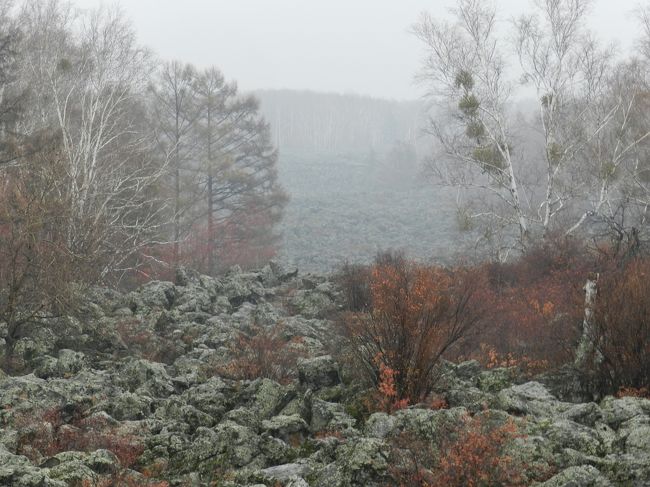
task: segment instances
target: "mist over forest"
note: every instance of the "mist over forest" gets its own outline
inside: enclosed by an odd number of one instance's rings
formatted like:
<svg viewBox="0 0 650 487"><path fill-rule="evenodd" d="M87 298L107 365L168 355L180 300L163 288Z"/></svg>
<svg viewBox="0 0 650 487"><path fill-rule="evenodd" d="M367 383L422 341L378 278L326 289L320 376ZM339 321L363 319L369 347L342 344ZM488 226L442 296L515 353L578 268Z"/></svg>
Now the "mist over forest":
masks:
<svg viewBox="0 0 650 487"><path fill-rule="evenodd" d="M355 95L322 94L307 91L270 90L255 92L260 101L261 111L270 125L273 140L279 151L278 165L279 179L291 195L279 228L282 236L279 254L282 261L294 264L307 271L332 271L345 262L368 263L378 252L389 249L402 249L415 259L448 261L454 256L454 242L464 239L458 228L455 191L435 186L425 173L425 160L429 157L433 142L423 131L428 115L425 100L405 102L385 100Z"/></svg>

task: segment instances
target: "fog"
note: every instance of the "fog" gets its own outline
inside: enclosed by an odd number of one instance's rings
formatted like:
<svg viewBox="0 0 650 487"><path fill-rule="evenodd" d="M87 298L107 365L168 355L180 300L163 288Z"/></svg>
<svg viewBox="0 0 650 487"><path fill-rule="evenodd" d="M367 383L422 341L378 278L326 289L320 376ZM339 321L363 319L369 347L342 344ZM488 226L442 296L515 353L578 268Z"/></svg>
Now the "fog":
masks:
<svg viewBox="0 0 650 487"><path fill-rule="evenodd" d="M132 20L143 43L149 46L165 59L179 59L202 66L217 64L228 77L237 80L242 88L248 90L285 88L368 95L381 98L414 99L422 95L422 89L412 82L423 54L420 44L408 31L423 10L444 17L454 0L309 0L148 0L123 0L118 3ZM596 0L594 4L590 26L606 39L619 39L623 48L629 47L638 32L637 20L631 13L639 3L635 0ZM498 0L497 4L503 18L515 17L525 12L527 3L519 0ZM109 3L103 0L75 0L83 9Z"/></svg>
<svg viewBox="0 0 650 487"><path fill-rule="evenodd" d="M436 185L424 168L434 157L434 140L423 133L431 110L424 96L427 87L413 81L421 68L426 50L411 28L425 10L436 19L448 19L454 0L359 0L351 1L257 0L217 1L203 0L122 0L118 4L137 32L139 42L151 49L159 59L192 63L199 68L216 66L244 92L252 92L261 102L261 112L270 124L272 142L279 151L279 180L290 198L278 227L279 237L278 258L298 265L302 270L331 270L345 261L367 262L381 249L402 249L416 259L444 261L468 252L481 233L463 232L469 198L456 188ZM628 53L634 48L641 31L636 1L594 0L586 25L605 43L613 43L618 53ZM507 42L512 36L512 21L528 10L528 1L502 0L496 2L499 14L498 33ZM532 126L524 128L527 151L539 146ZM532 112L525 99L535 94L522 88L516 94L525 113ZM105 3L98 0L75 0L81 9L91 9ZM537 183L537 173L524 183L533 189ZM511 49L508 61L515 66L517 62Z"/></svg>

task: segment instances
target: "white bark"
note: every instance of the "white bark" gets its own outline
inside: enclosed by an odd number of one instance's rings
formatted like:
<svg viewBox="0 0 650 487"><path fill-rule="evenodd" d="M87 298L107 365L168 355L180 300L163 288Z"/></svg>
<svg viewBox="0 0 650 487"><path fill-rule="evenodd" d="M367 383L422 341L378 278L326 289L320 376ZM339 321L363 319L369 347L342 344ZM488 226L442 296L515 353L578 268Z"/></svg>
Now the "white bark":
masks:
<svg viewBox="0 0 650 487"><path fill-rule="evenodd" d="M581 370L587 365L590 360L600 361L601 357L597 349L596 336L594 325L594 319L595 307L598 291L598 274L593 278L589 278L584 286L585 296L585 308L582 329L582 333L576 353L574 365Z"/></svg>

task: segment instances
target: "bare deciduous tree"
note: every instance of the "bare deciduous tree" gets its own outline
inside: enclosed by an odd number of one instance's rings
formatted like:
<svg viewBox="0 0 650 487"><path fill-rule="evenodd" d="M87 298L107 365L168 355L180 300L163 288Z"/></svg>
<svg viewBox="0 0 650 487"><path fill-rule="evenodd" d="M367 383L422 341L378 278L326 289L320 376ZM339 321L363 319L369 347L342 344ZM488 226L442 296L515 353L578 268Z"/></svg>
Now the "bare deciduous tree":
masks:
<svg viewBox="0 0 650 487"><path fill-rule="evenodd" d="M454 11L455 23L449 24L437 21L425 14L414 28L415 33L427 46L427 57L420 78L430 86L429 94L447 116L444 122L431 119L430 129L442 146L445 163L436 167L438 174L446 183L467 188L478 188L492 193L510 211L503 213L491 212L473 216L495 217L507 226L516 225L521 245L529 239L529 224L516 167L512 130L507 110L512 100L513 83L506 78L507 68L502 46L496 32L496 14L493 8L478 0L461 0Z"/></svg>
<svg viewBox="0 0 650 487"><path fill-rule="evenodd" d="M427 58L420 78L430 89L430 95L440 108L439 117L430 123L431 132L437 137L443 153L433 166L437 175L445 184L481 190L491 195L481 209L469 214L471 219L482 218L499 231L513 237L507 248L525 248L533 237L546 235L561 228L568 234L579 232L587 221L611 218L615 206L630 199L624 195L639 173L632 168L638 149L650 134L638 122L644 90L631 64L617 65L612 48L602 48L586 29L584 25L591 0L535 0L533 13L514 21L515 34L513 43L498 35L496 10L486 2L475 0L459 0L452 25L424 16L413 30L427 46ZM532 89L535 93L538 115L533 119L534 141L523 129L527 121L515 116L518 100ZM507 61L516 57L520 63L512 67ZM622 83L621 77L626 71L628 79Z"/></svg>
<svg viewBox="0 0 650 487"><path fill-rule="evenodd" d="M162 204L151 190L163 173L164 163L153 157L152 138L145 121L142 101L150 70L149 53L136 44L134 32L118 10L100 9L85 15L77 14L69 5L53 0L46 2L26 2L20 19L26 33L23 43L23 76L33 95L29 102L34 106L25 122L25 132L54 126L61 140L61 150L66 169L58 188L59 198L69 204L68 220L65 226L67 246L70 252L82 260L93 257L93 270L101 279L137 266L136 256L157 238Z"/></svg>

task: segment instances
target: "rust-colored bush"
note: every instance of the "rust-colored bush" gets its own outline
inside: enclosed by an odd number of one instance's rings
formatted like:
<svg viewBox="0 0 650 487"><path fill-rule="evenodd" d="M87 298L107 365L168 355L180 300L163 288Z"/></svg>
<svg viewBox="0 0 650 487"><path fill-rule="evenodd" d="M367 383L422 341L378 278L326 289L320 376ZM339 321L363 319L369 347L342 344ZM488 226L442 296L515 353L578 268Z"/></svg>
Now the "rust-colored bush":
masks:
<svg viewBox="0 0 650 487"><path fill-rule="evenodd" d="M490 303L493 319L491 326L484 330L474 347L480 353L474 353L470 358L477 358L485 366L518 366L525 372L535 373L548 368L557 366L572 360L584 311L584 295L582 290L587 276L592 269L594 259L587 249L573 240L550 238L539 246L531 249L518 260L508 263L491 263L483 266L487 275L487 287L482 291L483 299Z"/></svg>
<svg viewBox="0 0 650 487"><path fill-rule="evenodd" d="M621 387L615 395L618 398L629 397L633 397L646 398L650 399L650 389L646 387L639 388L629 387Z"/></svg>
<svg viewBox="0 0 650 487"><path fill-rule="evenodd" d="M348 313L343 320L344 330L353 354L389 409L408 403L424 400L434 385L436 366L441 358L453 352L466 336L476 328L484 317L481 302L477 298L482 279L482 273L463 268L447 269L439 267L418 265L399 256L380 256L370 272L369 283L371 298L371 306L368 312Z"/></svg>
<svg viewBox="0 0 650 487"><path fill-rule="evenodd" d="M297 361L306 355L299 337L288 339L284 336L284 327L280 324L267 328L255 325L249 334L240 333L235 342L230 347L231 360L225 364L214 364L208 368L215 373L236 380L252 380L263 377L268 378L280 383L287 383L295 378Z"/></svg>
<svg viewBox="0 0 650 487"><path fill-rule="evenodd" d="M490 424L489 418L481 417L468 418L458 433L456 438L443 442L441 452L436 471L433 476L433 485L441 485L463 487L496 486L511 487L529 485L523 474L527 467L508 455L505 450L509 443L519 436L515 425L511 420L500 426L494 426Z"/></svg>
<svg viewBox="0 0 650 487"><path fill-rule="evenodd" d="M549 473L539 472L509 455L507 449L516 438L521 437L514 423L510 421L496 425L490 416L483 415L474 417L466 416L461 425L446 432L443 439L433 444L404 433L393 439L391 446L391 467L390 472L393 484L403 487L436 487L440 486L457 487L512 487L529 485L532 479L542 480Z"/></svg>
<svg viewBox="0 0 650 487"><path fill-rule="evenodd" d="M122 432L115 426L104 421L100 418L84 418L78 411L66 422L62 409L58 407L54 407L41 411L35 411L18 416L15 421L19 434L17 451L31 460L37 462L44 458L50 457L65 451L79 451L88 452L100 449L106 449L115 454L123 468L129 468L136 464L144 449L144 445L141 438L135 435Z"/></svg>
<svg viewBox="0 0 650 487"><path fill-rule="evenodd" d="M615 393L622 388L650 389L650 258L637 258L627 262L620 268L601 275L598 284L592 342L597 350L592 364L597 374L597 384L601 393Z"/></svg>

